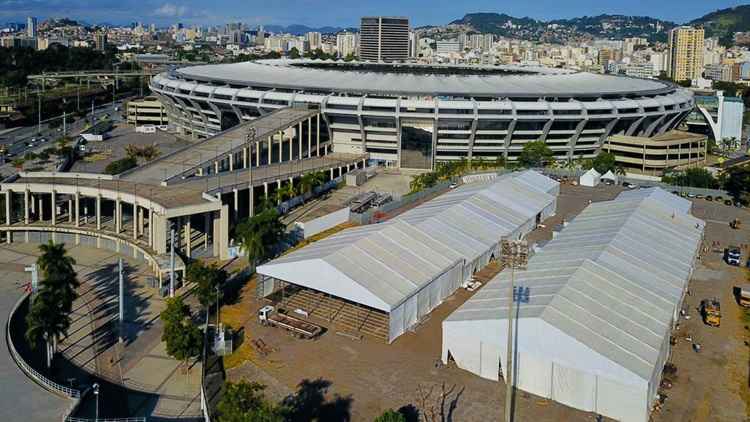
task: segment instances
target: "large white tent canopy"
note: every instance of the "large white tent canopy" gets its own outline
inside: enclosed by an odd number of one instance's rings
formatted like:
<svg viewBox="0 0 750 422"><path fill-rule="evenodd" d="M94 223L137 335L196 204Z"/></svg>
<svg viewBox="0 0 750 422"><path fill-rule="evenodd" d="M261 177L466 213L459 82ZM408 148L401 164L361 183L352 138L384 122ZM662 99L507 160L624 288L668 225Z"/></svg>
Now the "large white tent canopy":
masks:
<svg viewBox="0 0 750 422"><path fill-rule="evenodd" d="M591 204L538 253L531 258L526 269L515 273L515 285L529 289L529 301L515 308L514 334L515 384L519 388L583 410L592 411L620 420L643 422L648 420L650 406L655 397L668 354L671 329L677 317L703 236L704 222L689 215L690 202L657 188L624 192L616 200ZM443 360L447 362L449 354L459 366L488 379L499 380L499 369L505 372L509 289L509 271L503 271L443 322Z"/></svg>
<svg viewBox="0 0 750 422"><path fill-rule="evenodd" d="M504 174L491 182L464 185L423 204L387 222L349 229L258 267L264 295L270 295L277 287L275 280L306 287L361 304L390 314L389 339L392 341L438 305L476 271L498 254L499 240L505 236L519 238L535 228L537 221L554 214L559 183L533 171Z"/></svg>

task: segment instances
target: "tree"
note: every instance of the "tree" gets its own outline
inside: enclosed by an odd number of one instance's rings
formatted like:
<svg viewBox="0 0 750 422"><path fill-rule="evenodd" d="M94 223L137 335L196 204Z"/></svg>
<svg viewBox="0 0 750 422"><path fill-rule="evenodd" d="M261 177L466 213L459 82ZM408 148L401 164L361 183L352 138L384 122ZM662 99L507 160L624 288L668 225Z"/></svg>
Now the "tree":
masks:
<svg viewBox="0 0 750 422"><path fill-rule="evenodd" d="M299 59L301 56L298 49L296 47L292 47L289 51L288 53L288 57L291 59Z"/></svg>
<svg viewBox="0 0 750 422"><path fill-rule="evenodd" d="M189 308L180 297L167 299L167 308L162 312L161 317L164 323L164 329L162 335L162 339L166 344L166 350L168 355L183 362L185 368L189 369L188 363L190 359L201 354L203 345L203 334L200 329L192 320Z"/></svg>
<svg viewBox="0 0 750 422"><path fill-rule="evenodd" d="M719 182L709 171L703 168L691 168L684 171L674 172L666 175L662 177L662 181L668 184L679 186L687 186L714 189L719 187Z"/></svg>
<svg viewBox="0 0 750 422"><path fill-rule="evenodd" d="M594 158L592 164L594 169L601 174L605 174L609 171L614 171L617 167L615 155L613 153L607 152L602 151Z"/></svg>
<svg viewBox="0 0 750 422"><path fill-rule="evenodd" d="M186 272L186 277L187 281L196 284L196 288L195 292L198 299L202 306L207 309L213 304L220 300L221 288L226 281L228 276L226 271L219 268L214 264L208 266L197 260L189 265Z"/></svg>
<svg viewBox="0 0 750 422"><path fill-rule="evenodd" d="M296 193L292 183L288 183L276 190L275 194L277 203L283 202L287 199L290 199L294 197Z"/></svg>
<svg viewBox="0 0 750 422"><path fill-rule="evenodd" d="M280 216L276 208L271 207L267 207L241 223L237 227L236 231L242 250L246 253L251 264L254 268L257 263L270 255L271 247L275 245L281 240L285 227L280 220Z"/></svg>
<svg viewBox="0 0 750 422"><path fill-rule="evenodd" d="M731 168L723 175L723 188L737 201L747 205L750 201L750 165L746 165L739 167Z"/></svg>
<svg viewBox="0 0 750 422"><path fill-rule="evenodd" d="M540 141L535 141L525 144L521 153L519 156L519 164L526 167L540 167L544 166L553 159L553 153L544 141L538 140Z"/></svg>
<svg viewBox="0 0 750 422"><path fill-rule="evenodd" d="M137 166L137 160L132 157L127 157L122 159L114 161L108 164L105 168L105 173L112 175L116 175L133 168Z"/></svg>
<svg viewBox="0 0 750 422"><path fill-rule="evenodd" d="M282 413L282 409L266 401L263 395L264 385L254 382L241 381L237 383L228 382L223 395L217 406L219 422L280 422L284 421Z"/></svg>
<svg viewBox="0 0 750 422"><path fill-rule="evenodd" d="M375 419L374 422L406 422L406 418L403 414L398 412L391 409L389 409Z"/></svg>
<svg viewBox="0 0 750 422"><path fill-rule="evenodd" d="M40 246L41 255L37 261L42 277L39 288L32 302L31 309L26 319L27 329L25 336L33 348L38 347L39 341L44 339L47 349L47 366L51 368L52 358L56 352L59 339L66 335L72 321L70 316L73 304L78 295L76 290L80 285L74 268L75 260L68 256L63 244L56 244L51 242Z"/></svg>

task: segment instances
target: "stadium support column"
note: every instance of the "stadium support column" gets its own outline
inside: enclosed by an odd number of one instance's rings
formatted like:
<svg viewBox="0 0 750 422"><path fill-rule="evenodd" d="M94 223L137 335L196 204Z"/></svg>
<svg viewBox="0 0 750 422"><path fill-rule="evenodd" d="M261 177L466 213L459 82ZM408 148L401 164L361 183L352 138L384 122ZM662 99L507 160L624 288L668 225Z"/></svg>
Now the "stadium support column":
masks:
<svg viewBox="0 0 750 422"><path fill-rule="evenodd" d="M77 190L75 193L74 205L75 207L75 226L78 227L80 226L80 194Z"/></svg>
<svg viewBox="0 0 750 422"><path fill-rule="evenodd" d="M260 159L261 147L261 143L259 142L254 142L256 154L256 161L255 166L258 167L260 166ZM252 166L252 162L251 161L250 166ZM252 153L252 152L253 151L249 152Z"/></svg>
<svg viewBox="0 0 750 422"><path fill-rule="evenodd" d="M44 203L42 194L39 194L38 201L38 219L41 223L44 219L44 210L43 203Z"/></svg>
<svg viewBox="0 0 750 422"><path fill-rule="evenodd" d="M51 196L51 225L54 226L56 225L56 191L52 189Z"/></svg>
<svg viewBox="0 0 750 422"><path fill-rule="evenodd" d="M320 156L320 114L317 114L316 117L316 156Z"/></svg>
<svg viewBox="0 0 750 422"><path fill-rule="evenodd" d="M102 200L100 195L97 195L96 202L96 222L97 230L101 230L101 200Z"/></svg>
<svg viewBox="0 0 750 422"><path fill-rule="evenodd" d="M270 165L272 162L272 154L273 140L273 136L269 136L268 141L268 154L267 165Z"/></svg>
<svg viewBox="0 0 750 422"><path fill-rule="evenodd" d="M69 197L68 202L68 209L67 207L68 213L68 222L72 224L73 222L73 202L72 198Z"/></svg>
<svg viewBox="0 0 750 422"><path fill-rule="evenodd" d="M117 198L115 202L114 218L115 220L115 231L118 235L121 231L122 221L122 209L121 202L119 198Z"/></svg>
<svg viewBox="0 0 750 422"><path fill-rule="evenodd" d="M229 170L230 172L234 171L234 153L230 153L228 156L229 164Z"/></svg>
<svg viewBox="0 0 750 422"><path fill-rule="evenodd" d="M243 147L243 168L247 169L249 166L250 152L246 146L244 149Z"/></svg>
<svg viewBox="0 0 750 422"><path fill-rule="evenodd" d="M11 226L11 217L12 219L11 210L12 197L13 193L10 189L6 191L5 206L6 221L5 221L7 226Z"/></svg>
<svg viewBox="0 0 750 422"><path fill-rule="evenodd" d="M278 132L279 138L279 154L278 163L281 163L283 160L283 132L281 131Z"/></svg>
<svg viewBox="0 0 750 422"><path fill-rule="evenodd" d="M267 201L268 197L268 183L266 182L263 183L264 189L264 197Z"/></svg>
<svg viewBox="0 0 750 422"><path fill-rule="evenodd" d="M294 154L293 153L293 136L289 136L289 140L288 142L289 148L289 152L288 157L289 155L289 161L292 161L293 159Z"/></svg>
<svg viewBox="0 0 750 422"><path fill-rule="evenodd" d="M132 216L133 224L133 237L134 241L137 241L138 237L138 219L137 217L139 212L139 208L137 204L134 201L133 206L133 218Z"/></svg>
<svg viewBox="0 0 750 422"><path fill-rule="evenodd" d="M308 135L307 144L308 148L307 153L307 158L311 158L312 137L312 128L311 123L312 125L312 119L308 117L307 124L307 129Z"/></svg>
<svg viewBox="0 0 750 422"><path fill-rule="evenodd" d="M24 223L25 225L29 225L29 212L30 208L29 199L29 191L25 189L24 194Z"/></svg>
<svg viewBox="0 0 750 422"><path fill-rule="evenodd" d="M188 258L190 258L192 250L191 249L192 238L191 225L191 221L190 216L186 216L186 222L184 226L185 247L185 251Z"/></svg>
<svg viewBox="0 0 750 422"><path fill-rule="evenodd" d="M298 139L298 143L299 147L298 154L299 159L302 160L303 158L303 154L302 141L303 143L302 134L303 122L299 122Z"/></svg>

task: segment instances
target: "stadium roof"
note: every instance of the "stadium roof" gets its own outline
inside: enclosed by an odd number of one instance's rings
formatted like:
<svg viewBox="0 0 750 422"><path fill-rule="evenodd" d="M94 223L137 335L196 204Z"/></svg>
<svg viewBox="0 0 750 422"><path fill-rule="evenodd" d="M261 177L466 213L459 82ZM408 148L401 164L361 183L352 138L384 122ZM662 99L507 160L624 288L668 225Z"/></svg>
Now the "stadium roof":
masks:
<svg viewBox="0 0 750 422"><path fill-rule="evenodd" d="M475 67L469 75L466 67L454 66L455 74L450 74L450 66L427 65L361 64L362 70L352 70L353 65L343 62L279 59L250 62L186 67L176 70L176 74L186 79L220 82L240 85L303 90L322 90L337 92L434 96L539 97L575 97L586 96L593 97L627 95L655 95L672 93L677 88L668 82L540 67L510 66ZM441 70L431 74L424 70L431 68ZM416 69L412 74L402 68ZM336 66L346 66L337 70ZM503 71L509 74L496 74ZM487 69L483 75L481 69ZM323 62L328 65L320 67Z"/></svg>
<svg viewBox="0 0 750 422"><path fill-rule="evenodd" d="M691 273L694 259L701 242L704 222L687 214L689 201L671 195L658 188L624 193L615 200L591 204L538 253L530 259L526 270L515 272L515 285L529 287L529 302L520 305L519 318L540 318L601 355L647 380L651 378L684 290ZM503 272L491 281L445 321L471 321L507 319L509 273Z"/></svg>
<svg viewBox="0 0 750 422"><path fill-rule="evenodd" d="M323 291L385 311L390 311L460 261L471 262L497 244L501 237L512 233L556 200L550 192L557 188L557 183L533 171L505 174L492 182L465 185L417 207L402 215L384 223L353 228L312 244L259 267L258 273ZM323 279L341 281L327 290Z"/></svg>

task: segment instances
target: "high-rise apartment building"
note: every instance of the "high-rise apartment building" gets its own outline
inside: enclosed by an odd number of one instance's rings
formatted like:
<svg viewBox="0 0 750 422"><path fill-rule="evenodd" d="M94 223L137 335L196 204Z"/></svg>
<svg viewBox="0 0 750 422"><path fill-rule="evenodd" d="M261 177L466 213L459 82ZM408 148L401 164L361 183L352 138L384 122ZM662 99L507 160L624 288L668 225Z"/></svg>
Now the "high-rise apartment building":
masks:
<svg viewBox="0 0 750 422"><path fill-rule="evenodd" d="M26 30L27 37L31 38L35 38L37 35L38 26L36 17L28 17L27 19Z"/></svg>
<svg viewBox="0 0 750 422"><path fill-rule="evenodd" d="M106 49L107 43L107 34L104 32L100 32L95 35L95 43L96 49L102 51Z"/></svg>
<svg viewBox="0 0 750 422"><path fill-rule="evenodd" d="M672 29L669 34L669 77L676 81L694 80L699 78L702 74L704 62L704 29L685 26Z"/></svg>
<svg viewBox="0 0 750 422"><path fill-rule="evenodd" d="M419 51L419 46L420 38L416 32L411 31L409 34L409 57L414 58L418 57Z"/></svg>
<svg viewBox="0 0 750 422"><path fill-rule="evenodd" d="M349 32L345 32L337 34L336 44L336 48L338 52L340 58L344 58L350 55L357 55L357 34Z"/></svg>
<svg viewBox="0 0 750 422"><path fill-rule="evenodd" d="M310 50L313 50L321 48L322 44L322 36L320 32L309 32L306 34L307 42L308 40Z"/></svg>
<svg viewBox="0 0 750 422"><path fill-rule="evenodd" d="M399 17L362 17L361 22L360 33L359 58L364 61L391 62L404 61L408 59L409 55L409 22L407 18Z"/></svg>

